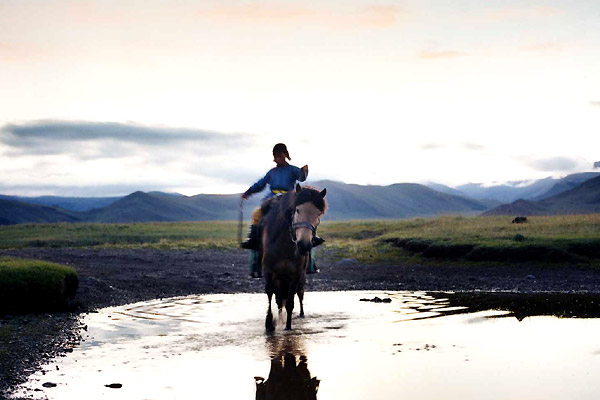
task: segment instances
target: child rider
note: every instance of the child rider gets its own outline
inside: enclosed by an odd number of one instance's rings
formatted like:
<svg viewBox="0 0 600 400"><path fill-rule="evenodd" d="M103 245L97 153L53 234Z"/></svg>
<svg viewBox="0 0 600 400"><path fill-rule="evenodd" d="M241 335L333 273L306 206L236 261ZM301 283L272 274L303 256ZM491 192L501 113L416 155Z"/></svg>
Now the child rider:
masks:
<svg viewBox="0 0 600 400"><path fill-rule="evenodd" d="M247 200L250 196L263 190L268 183L270 189L265 198L266 199L294 190L297 181L304 182L308 174L308 166L305 165L301 168L288 164L286 159L291 160L289 153L285 144L279 143L273 147L273 155L276 166L268 171L266 175L251 186L241 197ZM259 225L261 217L261 208L259 207L252 213L252 224L250 228L249 237L245 242L241 243L241 247L252 250L251 277L261 278L261 267L258 253L259 245ZM313 239L313 247L317 246L323 243L323 239L315 235ZM315 267L312 271L309 269L308 273L318 272Z"/></svg>

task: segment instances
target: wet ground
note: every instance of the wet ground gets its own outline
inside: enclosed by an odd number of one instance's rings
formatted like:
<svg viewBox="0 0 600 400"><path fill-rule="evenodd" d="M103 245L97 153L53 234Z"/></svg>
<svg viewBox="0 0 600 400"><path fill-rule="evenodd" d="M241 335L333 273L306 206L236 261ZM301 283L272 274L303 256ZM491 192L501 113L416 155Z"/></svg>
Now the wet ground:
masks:
<svg viewBox="0 0 600 400"><path fill-rule="evenodd" d="M20 383L52 358L69 352L86 332L80 329L79 313L110 306L118 306L141 301L181 296L216 293L259 293L263 291L262 279L248 279L248 253L241 250L181 250L70 248L42 249L31 248L19 250L0 250L0 257L5 255L46 260L69 265L76 269L80 278L80 286L71 313L56 313L31 316L0 316L0 396ZM341 259L328 258L325 245L318 255L318 264L322 272L308 277L307 291L358 290L450 291L461 292L468 296L476 296L480 292L507 292L523 294L543 294L549 292L568 294L600 294L600 271L564 265L547 266L525 265L468 266L462 265L380 264L373 265L363 264L351 258ZM575 305L567 300L570 305L565 310L568 315ZM525 315L532 306L525 304Z"/></svg>
<svg viewBox="0 0 600 400"><path fill-rule="evenodd" d="M219 294L171 298L102 309L85 317L86 332L80 345L65 357L58 359L31 377L19 394L42 399L112 398L117 399L196 399L200 398L271 399L384 399L395 398L496 399L519 398L542 399L595 399L600 388L596 377L600 370L600 343L597 338L600 322L599 296L465 294L384 291L308 292L305 301L306 319L295 318L293 331L284 331L281 321L274 334L266 334L264 327L266 296L262 294Z"/></svg>

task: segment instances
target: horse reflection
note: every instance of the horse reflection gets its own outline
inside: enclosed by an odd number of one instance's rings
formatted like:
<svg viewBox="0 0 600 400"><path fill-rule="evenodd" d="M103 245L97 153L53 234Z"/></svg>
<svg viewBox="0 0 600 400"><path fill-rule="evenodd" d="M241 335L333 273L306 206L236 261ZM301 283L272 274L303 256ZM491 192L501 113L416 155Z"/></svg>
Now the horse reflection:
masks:
<svg viewBox="0 0 600 400"><path fill-rule="evenodd" d="M316 400L320 381L315 377L312 378L307 366L307 360L305 356L300 356L299 361L294 354L288 353L284 355L272 358L270 372L266 381L261 377L255 377L256 385L256 400Z"/></svg>
<svg viewBox="0 0 600 400"><path fill-rule="evenodd" d="M267 346L272 354L270 371L267 379L260 377L254 377L256 384L256 400L316 400L320 381L316 377L312 377L308 369L307 358L303 349L303 336L285 336L283 337L271 337L267 338Z"/></svg>

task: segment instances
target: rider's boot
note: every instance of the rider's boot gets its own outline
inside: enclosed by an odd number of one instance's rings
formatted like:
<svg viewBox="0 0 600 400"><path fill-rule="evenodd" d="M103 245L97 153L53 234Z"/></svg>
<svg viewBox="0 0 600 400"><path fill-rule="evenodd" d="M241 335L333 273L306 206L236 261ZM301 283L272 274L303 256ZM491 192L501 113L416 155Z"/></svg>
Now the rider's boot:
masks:
<svg viewBox="0 0 600 400"><path fill-rule="evenodd" d="M312 239L312 246L313 248L318 246L324 243L325 241L325 240L315 234L313 238Z"/></svg>
<svg viewBox="0 0 600 400"><path fill-rule="evenodd" d="M258 251L252 250L251 253L250 273L250 277L255 278L261 278L262 276L262 270L260 260L260 254Z"/></svg>
<svg viewBox="0 0 600 400"><path fill-rule="evenodd" d="M310 259L309 265L306 272L308 274L312 274L319 273L320 271L317 267L314 258L314 250L311 250Z"/></svg>
<svg viewBox="0 0 600 400"><path fill-rule="evenodd" d="M256 224L252 224L249 231L248 238L246 241L240 244L240 247L251 250L258 250L258 225Z"/></svg>

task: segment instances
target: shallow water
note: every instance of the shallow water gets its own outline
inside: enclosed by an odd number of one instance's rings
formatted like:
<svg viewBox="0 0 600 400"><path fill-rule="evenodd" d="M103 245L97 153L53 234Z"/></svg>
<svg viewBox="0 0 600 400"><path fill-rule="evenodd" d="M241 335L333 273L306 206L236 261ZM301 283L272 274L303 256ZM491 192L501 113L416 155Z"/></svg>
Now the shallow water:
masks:
<svg viewBox="0 0 600 400"><path fill-rule="evenodd" d="M552 296L532 297L436 294L397 292L308 292L305 299L306 319L293 318L293 331L283 331L285 311L274 334L265 334L266 295L262 294L210 295L158 300L102 310L85 317L88 329L80 346L33 377L18 394L51 399L198 399L202 398L251 399L257 398L320 399L388 399L392 398L443 399L597 399L600 389L597 377L600 372L600 323L597 298L565 296L558 300ZM392 299L389 303L359 301L376 297ZM584 318L556 318L566 314ZM121 384L121 388L109 388L109 384ZM44 387L43 383L54 383L56 387ZM277 397L282 390L285 397Z"/></svg>

